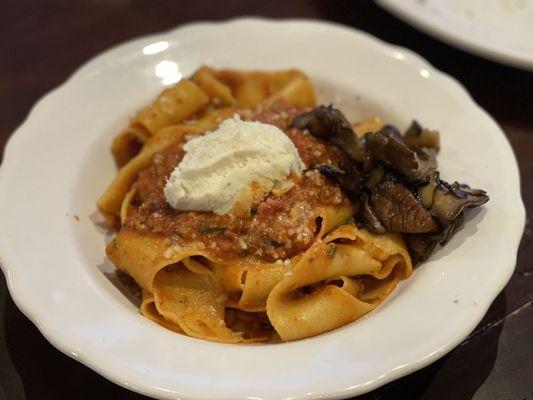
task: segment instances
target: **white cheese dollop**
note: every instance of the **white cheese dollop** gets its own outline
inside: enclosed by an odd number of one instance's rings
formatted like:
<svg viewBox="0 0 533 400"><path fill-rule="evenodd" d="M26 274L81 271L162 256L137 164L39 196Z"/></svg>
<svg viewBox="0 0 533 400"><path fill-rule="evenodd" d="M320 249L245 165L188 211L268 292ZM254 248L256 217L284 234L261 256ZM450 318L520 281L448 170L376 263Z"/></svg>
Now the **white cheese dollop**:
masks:
<svg viewBox="0 0 533 400"><path fill-rule="evenodd" d="M292 174L301 175L304 165L293 143L278 127L266 123L242 121L237 115L222 122L218 129L188 141L184 146L185 156L169 177L164 190L165 198L171 206L178 210L212 211L218 214L247 212L253 202L257 201L272 190L290 187L289 178Z"/></svg>

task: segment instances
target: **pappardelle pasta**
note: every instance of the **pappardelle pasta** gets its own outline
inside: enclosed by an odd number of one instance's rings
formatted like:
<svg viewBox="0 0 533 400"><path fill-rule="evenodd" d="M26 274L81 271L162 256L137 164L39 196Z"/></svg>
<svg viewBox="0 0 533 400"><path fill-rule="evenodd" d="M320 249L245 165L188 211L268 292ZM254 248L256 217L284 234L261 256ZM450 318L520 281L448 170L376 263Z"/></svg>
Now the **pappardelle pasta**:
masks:
<svg viewBox="0 0 533 400"><path fill-rule="evenodd" d="M132 119L128 127L113 140L112 150L119 172L96 204L109 226L118 232L106 250L109 259L136 282L142 293L141 314L168 329L197 338L228 343L249 343L287 341L311 337L353 322L377 307L413 269L413 262L425 258L437 244L444 244L462 221L463 209L486 202L484 192L441 181L435 167L421 164L430 162L431 150L436 148L434 132L422 129L399 138L377 116L351 125L336 108L316 106L313 85L306 75L296 70L269 72L246 72L202 67L191 77L168 88ZM209 210L210 204L221 204L226 195L233 202L231 211ZM410 215L402 214L401 208L408 207ZM408 156L420 164L404 161ZM243 177L252 177L247 187ZM468 200L456 201L464 193ZM234 187L235 197L227 194Z"/></svg>

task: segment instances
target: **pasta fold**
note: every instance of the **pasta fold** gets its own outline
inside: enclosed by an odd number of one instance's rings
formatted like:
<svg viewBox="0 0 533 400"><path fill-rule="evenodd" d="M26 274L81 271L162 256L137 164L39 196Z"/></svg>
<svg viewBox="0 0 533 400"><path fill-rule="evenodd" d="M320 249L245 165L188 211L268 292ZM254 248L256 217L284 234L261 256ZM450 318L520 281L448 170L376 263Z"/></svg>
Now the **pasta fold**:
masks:
<svg viewBox="0 0 533 400"><path fill-rule="evenodd" d="M283 340L293 340L313 336L336 328L356 320L376 307L394 288L399 280L407 278L412 272L411 260L400 237L390 234L378 236L357 228L353 225L345 225L338 228L325 238L316 242L301 258L290 272L272 289L267 302L267 314L272 324Z"/></svg>
<svg viewBox="0 0 533 400"><path fill-rule="evenodd" d="M114 227L118 225L118 220L122 203L126 195L135 181L140 171L146 168L150 165L153 155L171 145L180 142L184 140L185 135L197 135L203 132L202 130L193 126L180 125L176 125L162 129L155 135L149 139L138 154L119 170L116 176L111 184L97 201L97 207L106 220L109 227Z"/></svg>
<svg viewBox="0 0 533 400"><path fill-rule="evenodd" d="M152 104L139 112L132 123L132 125L144 131L147 138L155 134L162 128L177 124L187 118L206 107L209 102L209 97L200 87L191 80L186 79L163 91Z"/></svg>
<svg viewBox="0 0 533 400"><path fill-rule="evenodd" d="M226 312L231 309L240 310L250 313L265 313L282 340L294 340L322 333L354 321L378 306L395 287L399 280L407 278L412 272L411 261L400 238L394 235L377 236L351 225L344 225L337 228L323 239L319 239L304 253L286 262L262 263L246 261L230 263L215 259L206 249L184 248L170 244L168 239L123 229L107 248L108 257L120 268L130 274L143 289L142 313L150 319L174 331L182 331L191 336L216 341L235 343L266 340L272 337L272 332L259 331L252 337L249 332L233 331L226 323Z"/></svg>

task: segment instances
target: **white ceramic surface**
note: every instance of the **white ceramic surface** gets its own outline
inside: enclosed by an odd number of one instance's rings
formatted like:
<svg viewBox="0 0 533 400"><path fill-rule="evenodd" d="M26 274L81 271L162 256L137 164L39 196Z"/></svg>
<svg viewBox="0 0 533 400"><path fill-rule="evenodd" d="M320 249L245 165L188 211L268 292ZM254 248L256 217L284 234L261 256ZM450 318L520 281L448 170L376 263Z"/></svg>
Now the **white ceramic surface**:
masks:
<svg viewBox="0 0 533 400"><path fill-rule="evenodd" d="M525 69L533 70L533 0L375 0L381 6L407 22L425 32L462 49L498 62Z"/></svg>
<svg viewBox="0 0 533 400"><path fill-rule="evenodd" d="M0 255L10 291L17 305L57 348L120 385L154 397L194 399L313 399L327 396L341 398L362 393L421 368L447 353L471 332L512 273L524 221L516 161L504 134L492 119L474 103L462 86L407 49L390 46L364 33L332 24L295 20L280 22L257 19L242 19L221 23L195 23L161 34L138 39L112 49L85 64L67 82L40 100L8 143L0 175ZM334 102L353 118L379 114L404 129L414 116L426 126L441 129L442 149L439 159L444 178L457 179L488 190L491 202L468 218L467 224L444 249L438 251L380 307L362 320L318 337L285 344L245 346L212 343L175 334L142 317L137 310L103 274L110 264L104 261L105 234L93 224L96 199L116 173L109 149L112 137L127 123L128 117L169 84L190 74L202 64L247 69L302 68L316 83L321 100Z"/></svg>

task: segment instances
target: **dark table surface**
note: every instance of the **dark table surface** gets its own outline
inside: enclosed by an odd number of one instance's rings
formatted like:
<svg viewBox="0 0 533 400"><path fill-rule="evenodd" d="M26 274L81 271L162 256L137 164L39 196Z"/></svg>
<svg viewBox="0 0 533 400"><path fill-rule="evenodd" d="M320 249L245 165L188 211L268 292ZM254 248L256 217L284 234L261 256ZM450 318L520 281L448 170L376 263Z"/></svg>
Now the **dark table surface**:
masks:
<svg viewBox="0 0 533 400"><path fill-rule="evenodd" d="M223 1L129 0L2 0L0 6L0 150L17 126L22 123L31 107L41 96L64 81L77 67L98 53L116 44L137 36L168 29L185 22L196 20L218 20L240 15L259 15L276 18L297 17L317 18L339 22L368 32L386 41L407 47L419 53L439 69L452 75L464 84L475 100L495 118L507 135L517 155L522 179L522 194L529 215L533 208L533 74L484 60L432 39L399 21L369 1L273 1L227 0ZM533 249L530 227L526 226L519 252L516 270L504 291L496 298L482 322L464 342L444 358L417 372L357 399L470 399L533 400ZM46 341L32 324L15 306L0 274L0 399L90 399L105 398L140 399L145 398L114 385L84 366L62 354Z"/></svg>

